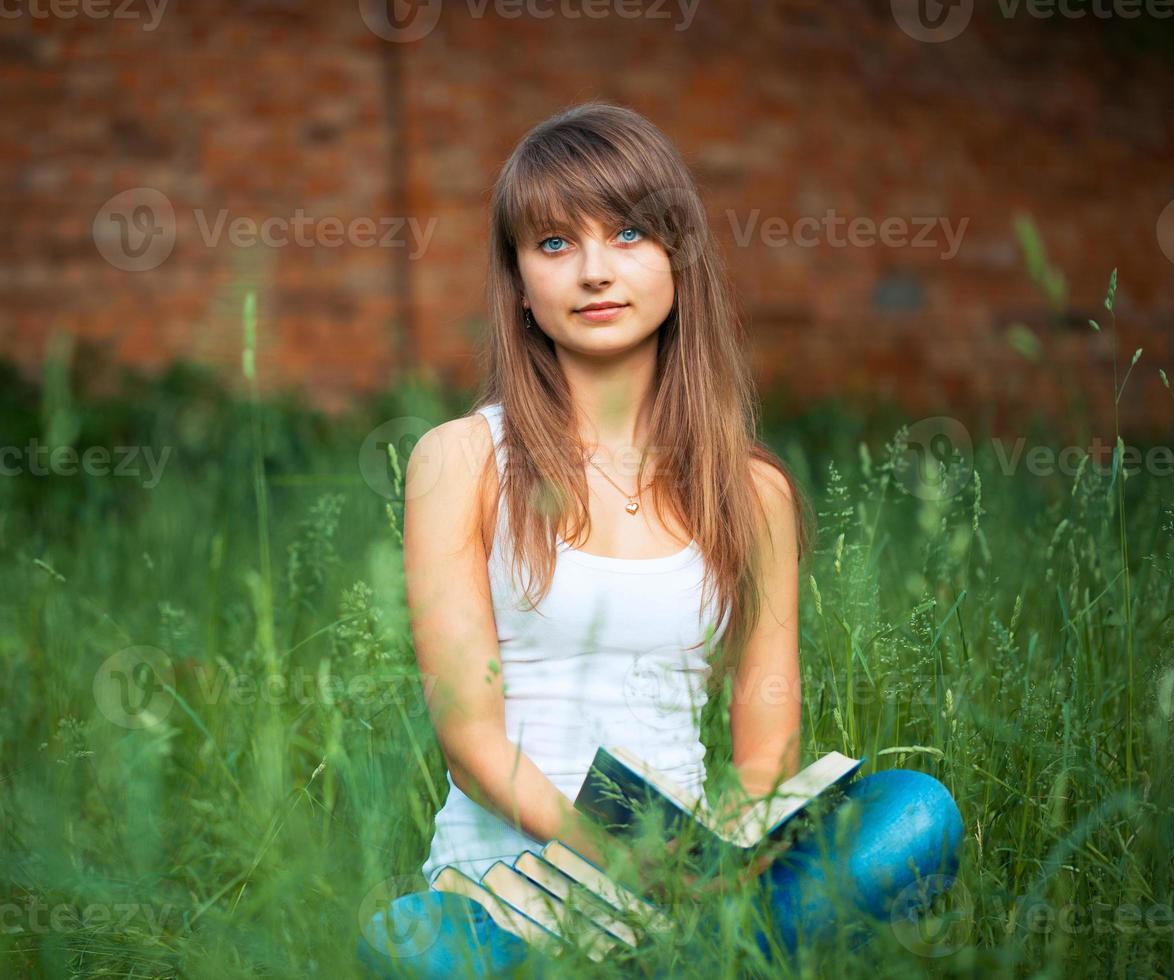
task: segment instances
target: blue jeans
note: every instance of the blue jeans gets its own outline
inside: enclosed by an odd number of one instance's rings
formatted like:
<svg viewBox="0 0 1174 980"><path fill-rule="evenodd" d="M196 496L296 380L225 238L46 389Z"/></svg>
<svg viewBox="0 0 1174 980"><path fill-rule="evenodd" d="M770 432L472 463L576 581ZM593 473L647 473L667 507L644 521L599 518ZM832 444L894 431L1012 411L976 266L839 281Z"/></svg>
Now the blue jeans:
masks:
<svg viewBox="0 0 1174 980"><path fill-rule="evenodd" d="M922 902L950 887L956 874L963 827L960 812L946 787L932 776L915 770L891 769L856 778L845 786L845 800L761 875L759 894L787 953L794 953L799 945L831 939L839 927L854 925L864 916L879 918L897 914L896 903ZM533 976L554 975L559 963L495 924L480 905L462 896L430 890L401 895L364 925L357 955L374 977L438 977L511 975L516 969ZM773 956L766 932L759 928L756 940L768 960Z"/></svg>

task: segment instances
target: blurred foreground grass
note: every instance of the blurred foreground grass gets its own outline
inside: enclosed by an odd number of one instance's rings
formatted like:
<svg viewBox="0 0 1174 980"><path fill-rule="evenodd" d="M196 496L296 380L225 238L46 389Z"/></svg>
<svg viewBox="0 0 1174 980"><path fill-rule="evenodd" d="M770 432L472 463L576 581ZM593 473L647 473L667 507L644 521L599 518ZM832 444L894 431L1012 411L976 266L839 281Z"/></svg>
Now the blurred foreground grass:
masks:
<svg viewBox="0 0 1174 980"><path fill-rule="evenodd" d="M183 368L112 401L78 400L61 365L34 391L10 374L3 385L3 446L20 448L0 482L0 830L0 973L7 976L357 977L353 951L360 920L380 901L415 887L446 777L420 693L403 601L398 505L387 507L393 477L373 439L359 468L364 438L388 420L419 420L379 430L407 458L411 432L465 412L468 400L416 386L387 395L346 420L324 420L290 402L254 405L227 397L209 376ZM833 749L869 757L868 769L897 765L922 769L945 781L962 809L966 833L961 874L948 909L930 909L921 923L876 923L865 951L810 954L800 962L806 975L1167 975L1172 955L1170 727L1174 700L1171 479L1143 471L1126 480L1088 459L1072 475L1033 476L1022 458L1008 475L990 441L972 432L975 453L930 480L898 439L896 415L855 415L827 406L770 426L766 435L812 493L821 517L818 551L803 569L801 601L805 760ZM720 947L664 949L661 964L679 976L745 975L761 968L747 923L731 927ZM25 450L34 438L43 446L105 447L125 472L70 474ZM703 727L710 762L724 757L723 704L708 705ZM657 964L611 962L583 973L628 975ZM114 448L141 447L134 461ZM1048 438L1025 432L1028 448Z"/></svg>

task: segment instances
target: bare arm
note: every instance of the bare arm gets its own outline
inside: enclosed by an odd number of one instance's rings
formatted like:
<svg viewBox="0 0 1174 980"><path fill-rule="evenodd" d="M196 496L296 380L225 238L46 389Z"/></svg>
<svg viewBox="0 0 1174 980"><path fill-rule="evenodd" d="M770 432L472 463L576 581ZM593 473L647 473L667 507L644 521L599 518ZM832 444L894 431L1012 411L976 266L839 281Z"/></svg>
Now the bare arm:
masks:
<svg viewBox="0 0 1174 980"><path fill-rule="evenodd" d="M575 810L572 803L506 734L499 647L490 594L482 524L497 477L491 478L486 492L479 489L480 470L493 451L492 437L484 417L475 415L441 424L421 437L408 462L405 480L404 555L407 598L412 632L430 716L455 785L480 805L541 842L559 838L602 867L628 856L628 850L594 821Z"/></svg>
<svg viewBox="0 0 1174 980"><path fill-rule="evenodd" d="M797 772L800 765L800 674L798 652L798 566L797 529L793 497L785 477L773 466L755 461L752 470L765 517L759 541L762 551L761 614L736 672L730 709L732 761L744 789L752 796L766 795L774 785Z"/></svg>

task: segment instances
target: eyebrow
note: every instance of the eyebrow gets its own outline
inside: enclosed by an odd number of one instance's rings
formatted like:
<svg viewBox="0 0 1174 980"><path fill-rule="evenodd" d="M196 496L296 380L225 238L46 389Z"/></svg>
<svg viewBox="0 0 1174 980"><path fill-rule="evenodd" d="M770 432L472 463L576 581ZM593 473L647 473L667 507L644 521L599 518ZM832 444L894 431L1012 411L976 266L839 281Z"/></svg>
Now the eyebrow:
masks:
<svg viewBox="0 0 1174 980"><path fill-rule="evenodd" d="M547 229L548 233L564 231L575 233L587 230L587 219L580 222L573 222L568 218L535 224L531 226L533 234L538 235L543 234L543 230ZM607 228L610 224L614 224L618 227L643 227L637 222L619 215L618 217L598 219L601 226Z"/></svg>

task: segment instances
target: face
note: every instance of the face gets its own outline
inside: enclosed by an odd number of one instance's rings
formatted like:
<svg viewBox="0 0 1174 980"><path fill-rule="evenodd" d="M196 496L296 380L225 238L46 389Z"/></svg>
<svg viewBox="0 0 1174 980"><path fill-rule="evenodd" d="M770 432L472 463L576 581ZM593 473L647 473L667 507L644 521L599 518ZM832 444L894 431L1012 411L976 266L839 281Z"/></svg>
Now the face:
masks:
<svg viewBox="0 0 1174 980"><path fill-rule="evenodd" d="M635 226L605 227L592 217L583 229L544 229L530 241L519 242L517 260L523 283L523 304L529 307L536 326L560 346L577 353L600 355L624 352L652 338L671 311L675 293L670 258L662 246ZM621 304L619 309L594 312L584 307L610 303Z"/></svg>

